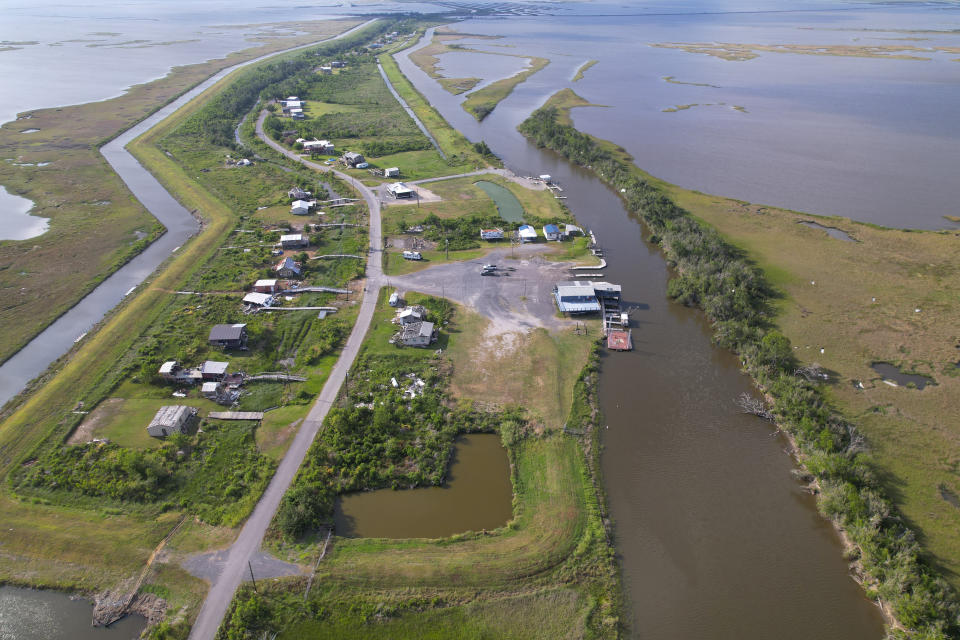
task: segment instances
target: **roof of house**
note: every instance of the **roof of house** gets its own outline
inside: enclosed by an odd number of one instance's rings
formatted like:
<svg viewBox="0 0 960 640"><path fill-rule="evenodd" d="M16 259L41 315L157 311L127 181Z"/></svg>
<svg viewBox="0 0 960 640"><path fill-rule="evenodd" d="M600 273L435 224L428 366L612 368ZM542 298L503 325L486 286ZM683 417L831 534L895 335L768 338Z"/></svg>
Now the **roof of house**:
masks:
<svg viewBox="0 0 960 640"><path fill-rule="evenodd" d="M169 426L178 425L190 415L192 416L193 408L185 405L171 405L167 406L162 406L157 412L151 421L148 427L159 426Z"/></svg>
<svg viewBox="0 0 960 640"><path fill-rule="evenodd" d="M566 224L564 225L565 229L565 232L569 234L570 233L578 232L582 233L582 229L580 227L570 224Z"/></svg>
<svg viewBox="0 0 960 640"><path fill-rule="evenodd" d="M245 330L246 324L219 324L212 327L209 336L209 340L213 341L228 340L237 340L241 338Z"/></svg>
<svg viewBox="0 0 960 640"><path fill-rule="evenodd" d="M290 234L286 235L281 235L280 242L296 242L304 240L302 234Z"/></svg>
<svg viewBox="0 0 960 640"><path fill-rule="evenodd" d="M559 227L554 224L548 224L543 227L544 233L552 233L554 234L559 233Z"/></svg>
<svg viewBox="0 0 960 640"><path fill-rule="evenodd" d="M300 207L309 209L311 205L310 201L306 201L298 199L291 203L291 209L302 208Z"/></svg>
<svg viewBox="0 0 960 640"><path fill-rule="evenodd" d="M350 159L360 158L364 157L360 154L355 152L346 152L344 155L345 158Z"/></svg>
<svg viewBox="0 0 960 640"><path fill-rule="evenodd" d="M409 324L404 328L402 339L409 339L419 337L424 337L431 338L434 330L434 323L427 321L422 321Z"/></svg>
<svg viewBox="0 0 960 640"><path fill-rule="evenodd" d="M214 381L210 381L202 384L201 391L203 393L216 392L219 385L220 384Z"/></svg>
<svg viewBox="0 0 960 640"><path fill-rule="evenodd" d="M397 313L397 317L404 318L414 316L421 318L425 317L426 313L423 308L411 307L407 307Z"/></svg>
<svg viewBox="0 0 960 640"><path fill-rule="evenodd" d="M244 303L252 304L262 306L269 306L273 300L273 296L266 293L252 292L245 295L243 299Z"/></svg>
<svg viewBox="0 0 960 640"><path fill-rule="evenodd" d="M518 232L521 237L536 237L537 235L535 228L529 225L523 225L519 227Z"/></svg>
<svg viewBox="0 0 960 640"><path fill-rule="evenodd" d="M583 313L600 311L600 304L596 297L593 285L585 282L576 281L570 282L558 283L555 292L556 301L561 312L574 313Z"/></svg>
<svg viewBox="0 0 960 640"><path fill-rule="evenodd" d="M255 287L268 286L275 286L279 280L275 279L261 279L256 281L254 285Z"/></svg>
<svg viewBox="0 0 960 640"><path fill-rule="evenodd" d="M178 363L175 359L174 361L168 361L163 363L160 368L159 371L160 374L171 373L177 368Z"/></svg>
<svg viewBox="0 0 960 640"><path fill-rule="evenodd" d="M286 269L292 270L294 272L300 274L300 266L293 258L288 256L275 266L275 270L280 271Z"/></svg>
<svg viewBox="0 0 960 640"><path fill-rule="evenodd" d="M203 362L201 366L201 372L205 374L211 374L218 375L225 374L229 366L229 362L211 361L208 360Z"/></svg>

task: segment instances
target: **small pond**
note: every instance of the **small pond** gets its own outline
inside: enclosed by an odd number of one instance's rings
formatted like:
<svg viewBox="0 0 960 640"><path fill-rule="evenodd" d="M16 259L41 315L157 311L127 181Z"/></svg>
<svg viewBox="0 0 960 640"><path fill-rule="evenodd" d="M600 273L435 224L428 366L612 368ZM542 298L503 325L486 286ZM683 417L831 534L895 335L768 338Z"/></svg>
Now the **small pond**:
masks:
<svg viewBox="0 0 960 640"><path fill-rule="evenodd" d="M337 502L335 513L335 531L340 536L391 538L440 538L467 531L492 530L504 525L512 516L512 490L508 457L497 434L474 434L459 438L456 443L446 484L441 487L428 487L409 490L380 490L346 495Z"/></svg>
<svg viewBox="0 0 960 640"><path fill-rule="evenodd" d="M819 229L826 232L830 237L848 242L857 242L854 238L845 232L839 229L822 225L812 221L800 221L799 224L809 227Z"/></svg>
<svg viewBox="0 0 960 640"><path fill-rule="evenodd" d="M0 240L25 240L45 233L48 228L48 219L28 214L34 203L29 199L8 193L4 187L0 185Z"/></svg>
<svg viewBox="0 0 960 640"><path fill-rule="evenodd" d="M0 589L0 640L99 640L103 639L130 640L138 638L147 621L141 616L127 616L107 628L91 626L92 602L83 599L73 598L63 592L28 589L2 585Z"/></svg>
<svg viewBox="0 0 960 640"><path fill-rule="evenodd" d="M500 217L509 222L522 222L524 210L521 204L514 194L504 187L494 183L486 181L479 181L474 184L488 195L494 202L497 208Z"/></svg>
<svg viewBox="0 0 960 640"><path fill-rule="evenodd" d="M880 362L876 362L871 365L872 369L879 374L886 380L892 381L901 386L907 386L912 383L918 389L922 389L928 385L936 385L935 381L930 377L918 374L902 373L899 368L889 363Z"/></svg>

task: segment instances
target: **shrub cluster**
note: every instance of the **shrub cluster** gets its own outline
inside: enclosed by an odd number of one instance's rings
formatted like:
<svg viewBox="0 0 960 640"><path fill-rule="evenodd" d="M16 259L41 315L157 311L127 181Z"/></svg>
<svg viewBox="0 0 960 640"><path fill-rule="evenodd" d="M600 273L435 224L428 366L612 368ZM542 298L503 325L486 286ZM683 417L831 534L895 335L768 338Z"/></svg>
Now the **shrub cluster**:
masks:
<svg viewBox="0 0 960 640"><path fill-rule="evenodd" d="M739 250L725 242L716 231L699 223L657 187L644 179L632 165L621 159L595 139L559 122L557 108L542 108L520 125L519 130L541 147L551 148L576 164L591 168L622 195L628 209L642 217L678 273L668 284L668 296L687 305L700 307L713 324L715 342L740 354L743 366L770 398L776 421L793 435L806 468L818 481L821 491L818 503L821 512L844 528L859 550L861 564L868 577L868 595L884 599L906 631L891 629L890 637L953 638L960 636L960 608L949 585L926 565L915 537L889 503L863 452L863 440L853 425L831 407L817 384L795 374L797 364L789 340L772 326L770 302L774 294L760 273Z"/></svg>

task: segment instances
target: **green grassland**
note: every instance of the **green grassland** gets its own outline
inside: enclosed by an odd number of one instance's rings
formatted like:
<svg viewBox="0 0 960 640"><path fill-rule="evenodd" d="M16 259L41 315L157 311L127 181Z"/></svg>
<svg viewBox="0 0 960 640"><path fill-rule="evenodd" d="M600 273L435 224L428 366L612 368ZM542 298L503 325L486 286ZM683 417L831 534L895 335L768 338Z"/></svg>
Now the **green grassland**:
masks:
<svg viewBox="0 0 960 640"><path fill-rule="evenodd" d="M510 77L499 80L469 94L461 106L480 122L491 113L501 101L508 97L517 86L549 64L549 59L538 57L529 57L530 67Z"/></svg>
<svg viewBox="0 0 960 640"><path fill-rule="evenodd" d="M176 68L164 78L129 89L124 95L103 102L31 111L29 120L16 120L0 127L0 156L13 162L0 162L0 181L10 192L35 201L33 213L50 219L50 228L44 235L23 241L0 241L0 289L18 292L15 302L0 307L0 361L5 360L112 272L144 248L162 229L153 217L134 199L97 150L98 146L220 69L253 57L325 38L356 25L357 21L298 22L296 37L261 37L261 46L246 49L209 62ZM19 131L33 127L40 131L25 136ZM15 166L48 161L48 166Z"/></svg>
<svg viewBox="0 0 960 640"><path fill-rule="evenodd" d="M590 68L598 63L598 60L590 60L582 65L578 70L572 80L573 82L577 82L583 78L585 74Z"/></svg>

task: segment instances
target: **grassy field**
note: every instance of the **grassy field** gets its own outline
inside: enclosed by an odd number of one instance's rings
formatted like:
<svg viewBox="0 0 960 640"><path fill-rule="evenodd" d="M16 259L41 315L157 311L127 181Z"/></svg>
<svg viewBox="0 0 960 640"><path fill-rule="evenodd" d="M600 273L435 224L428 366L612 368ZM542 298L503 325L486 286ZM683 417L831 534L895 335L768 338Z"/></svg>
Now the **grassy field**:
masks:
<svg viewBox="0 0 960 640"><path fill-rule="evenodd" d="M523 71L510 77L499 80L469 94L462 105L465 110L473 115L480 122L495 109L498 104L512 93L514 88L549 64L549 59L537 57L530 57L530 67Z"/></svg>
<svg viewBox="0 0 960 640"><path fill-rule="evenodd" d="M561 124L573 126L572 120L570 116L570 109L580 107L604 107L604 105L595 104L588 101L577 94L571 89L565 88L552 95L544 105L546 107L554 107L560 110L560 114L558 120Z"/></svg>
<svg viewBox="0 0 960 640"><path fill-rule="evenodd" d="M30 119L5 123L0 130L0 150L20 164L50 162L44 167L0 163L0 182L10 192L35 201L33 213L50 219L50 230L41 236L23 241L0 241L0 289L19 291L15 302L0 307L0 362L6 359L118 267L144 248L162 229L155 220L131 195L97 150L98 146L220 69L263 54L322 39L357 25L357 21L310 21L298 23L296 37L257 37L262 45L203 63L176 68L162 79L130 88L123 96L101 102L31 111ZM40 130L27 136L19 132L27 127Z"/></svg>

